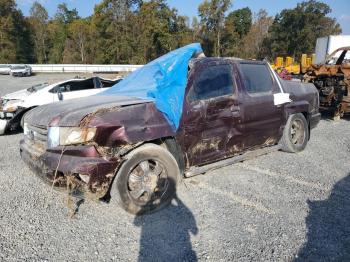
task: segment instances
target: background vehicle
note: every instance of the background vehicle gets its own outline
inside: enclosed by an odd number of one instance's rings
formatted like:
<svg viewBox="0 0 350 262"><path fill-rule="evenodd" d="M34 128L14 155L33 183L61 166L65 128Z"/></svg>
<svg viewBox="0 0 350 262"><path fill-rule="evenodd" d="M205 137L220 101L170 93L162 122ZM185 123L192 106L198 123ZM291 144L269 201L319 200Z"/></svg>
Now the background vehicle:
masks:
<svg viewBox="0 0 350 262"><path fill-rule="evenodd" d="M279 78L266 62L250 61L226 58L203 58L195 59L190 62L190 71L187 72L188 65L175 52L160 58L127 77L124 81L93 99L85 98L43 106L31 111L25 118L25 138L21 142L21 157L36 173L44 177L54 185L66 187L67 183L74 188L74 192L98 199L111 192L111 202L116 201L126 210L134 214L141 214L154 211L167 205L175 195L177 181L180 174L188 177L243 160L245 156L257 155L280 148L288 152L298 152L304 149L310 137L310 130L316 126L320 119L317 90L313 85L299 82L284 81ZM158 107L162 102L174 106L180 104L181 117L178 127L171 124L168 111L163 110ZM147 93L153 92L155 99L135 98L132 86L144 92L146 83L154 83L155 79L160 85L151 91L146 89ZM180 74L174 71L178 67L177 62L183 67L186 80L182 90L175 91L171 81L180 82ZM165 87L171 87L163 98L157 99ZM124 96L114 94L125 90ZM160 72L168 73L160 76ZM141 87L139 80L143 79Z"/></svg>
<svg viewBox="0 0 350 262"><path fill-rule="evenodd" d="M304 81L312 83L316 86L319 92L321 108L332 112L334 118L337 119L344 116L345 113L350 113L350 59L347 59L348 55L350 52L350 46L337 49L331 54L327 58L323 63L311 66L304 77Z"/></svg>
<svg viewBox="0 0 350 262"><path fill-rule="evenodd" d="M323 64L326 59L328 59L331 54L332 54L335 59L336 57L335 61L341 54L341 52L333 52L336 50L343 47L350 46L350 35L338 35L336 36L330 36L319 38L317 39L315 51L316 56L314 65L315 64ZM349 60L350 58L350 53L348 53L345 58Z"/></svg>
<svg viewBox="0 0 350 262"><path fill-rule="evenodd" d="M22 76L20 77L27 76L31 76L32 72L31 67L27 65L13 65L15 66L11 66L11 70L10 73L12 76Z"/></svg>
<svg viewBox="0 0 350 262"><path fill-rule="evenodd" d="M42 84L33 86L27 89L22 90L3 96L0 100L0 134L3 134L7 131L12 131L17 129L20 125L24 114L30 110L38 106L55 102L62 100L66 100L93 95L103 91L120 81L121 79L110 80L97 77L93 77L88 79L73 79L53 84L44 83Z"/></svg>
<svg viewBox="0 0 350 262"><path fill-rule="evenodd" d="M0 65L0 74L7 75L9 75L11 70L11 65Z"/></svg>

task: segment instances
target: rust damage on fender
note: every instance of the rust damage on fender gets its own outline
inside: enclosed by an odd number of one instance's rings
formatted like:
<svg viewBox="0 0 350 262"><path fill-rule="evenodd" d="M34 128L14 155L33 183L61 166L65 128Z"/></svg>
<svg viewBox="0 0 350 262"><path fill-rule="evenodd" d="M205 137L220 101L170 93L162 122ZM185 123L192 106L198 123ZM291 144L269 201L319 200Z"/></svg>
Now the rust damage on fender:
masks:
<svg viewBox="0 0 350 262"><path fill-rule="evenodd" d="M320 100L320 106L327 110L331 110L334 115L334 118L338 118L343 117L345 113L350 113L350 61L345 60L346 54L350 53L350 47L344 47L336 50L327 58L325 62L319 65L313 65L308 69L306 74L304 77L304 81L312 83L316 86L319 92ZM338 59L333 64L332 61L333 57L339 52L341 53Z"/></svg>
<svg viewBox="0 0 350 262"><path fill-rule="evenodd" d="M54 148L47 148L45 141L41 141L38 132L34 132L33 139L24 139L21 143L21 154L23 159L30 164L31 168L40 173L40 176L53 186L63 188L69 188L73 195L82 195L89 198L98 199L106 195L115 176L117 170L124 161L125 155L133 149L150 140L156 139L165 134L169 136L175 135L163 114L156 109L154 104L147 101L144 103L133 103L130 105L100 107L92 112L85 115L78 121L72 123L71 119L65 121L70 125L75 124L71 127L67 127L64 131L68 133L79 127L83 138L90 141L79 145L61 146ZM48 130L41 126L37 127L31 125L28 127L47 134ZM44 110L35 115L35 119L42 119L40 113L44 119L48 111ZM90 137L89 131L92 127L97 130L93 138ZM64 120L59 117L55 117L54 122L61 125ZM33 115L28 116L29 122ZM118 113L118 119L114 116Z"/></svg>

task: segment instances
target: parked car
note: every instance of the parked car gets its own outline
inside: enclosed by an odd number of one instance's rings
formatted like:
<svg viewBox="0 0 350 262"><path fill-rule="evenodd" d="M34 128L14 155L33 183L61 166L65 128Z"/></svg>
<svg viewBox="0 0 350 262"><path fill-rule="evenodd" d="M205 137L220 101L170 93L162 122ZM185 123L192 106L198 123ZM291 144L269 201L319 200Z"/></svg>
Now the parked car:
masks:
<svg viewBox="0 0 350 262"><path fill-rule="evenodd" d="M7 131L13 131L18 129L22 125L23 127L23 117L26 112L38 106L55 102L62 100L66 100L93 95L103 91L120 81L121 79L110 80L97 77L93 77L88 79L72 79L52 84L44 83L33 86L32 87L8 94L0 98L0 135L4 134Z"/></svg>
<svg viewBox="0 0 350 262"><path fill-rule="evenodd" d="M13 76L22 76L20 77L27 76L31 76L32 74L32 70L30 66L26 65L15 65L11 67L10 74Z"/></svg>
<svg viewBox="0 0 350 262"><path fill-rule="evenodd" d="M0 74L3 75L9 75L11 71L11 65L0 65Z"/></svg>
<svg viewBox="0 0 350 262"><path fill-rule="evenodd" d="M72 188L74 193L98 199L110 195L111 202L117 201L126 211L138 215L157 210L167 205L175 195L177 181L179 176L189 177L257 155L280 149L289 152L298 152L304 150L310 137L310 130L316 126L320 119L317 89L311 84L281 80L266 62L242 60L229 58L197 58L189 61L188 49L180 49L158 59L131 74L119 84L98 96L67 101L36 108L25 117L25 136L20 145L20 154L25 163L54 186ZM172 113L180 113L180 122L173 121L170 112L163 108L168 107ZM179 111L171 111L179 105ZM140 94L148 94L149 99Z"/></svg>

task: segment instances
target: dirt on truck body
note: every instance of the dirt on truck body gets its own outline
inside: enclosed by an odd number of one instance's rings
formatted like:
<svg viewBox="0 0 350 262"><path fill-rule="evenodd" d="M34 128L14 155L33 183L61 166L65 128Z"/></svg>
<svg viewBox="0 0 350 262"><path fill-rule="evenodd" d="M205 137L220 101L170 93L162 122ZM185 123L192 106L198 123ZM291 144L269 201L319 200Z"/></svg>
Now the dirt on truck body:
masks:
<svg viewBox="0 0 350 262"><path fill-rule="evenodd" d="M319 91L320 103L321 108L331 111L336 119L342 117L347 113L350 113L350 61L346 60L346 56L350 51L350 47L344 47L338 49L331 54L325 62L319 65L312 65L308 70L304 78L305 81L313 83ZM342 54L334 61L333 57L339 52Z"/></svg>
<svg viewBox="0 0 350 262"><path fill-rule="evenodd" d="M110 192L112 202L116 200L125 210L134 214L141 214L161 208L170 202L175 195L178 176L188 177L204 173L215 168L241 161L247 156L252 157L279 149L289 152L298 152L304 149L310 137L310 130L316 126L320 119L317 90L312 84L283 81L276 75L266 62L219 58L203 58L190 60L190 55L183 71L185 79L183 88L177 91L181 96L174 95L173 85L170 85L170 92L166 94L166 105L176 102L174 108L180 104L180 117L178 127L174 126L165 113L158 108L157 100L104 94L93 97L61 102L37 108L25 117L25 137L21 142L21 157L35 172L56 186L69 187L86 196L101 198ZM161 68L152 72L158 78L156 82L167 86L169 82L159 79L160 72L168 72L168 68ZM160 63L176 69L177 56L172 55L167 63ZM116 86L116 92L122 88L122 82ZM175 80L179 82L179 74L174 74ZM135 74L142 75L142 71Z"/></svg>

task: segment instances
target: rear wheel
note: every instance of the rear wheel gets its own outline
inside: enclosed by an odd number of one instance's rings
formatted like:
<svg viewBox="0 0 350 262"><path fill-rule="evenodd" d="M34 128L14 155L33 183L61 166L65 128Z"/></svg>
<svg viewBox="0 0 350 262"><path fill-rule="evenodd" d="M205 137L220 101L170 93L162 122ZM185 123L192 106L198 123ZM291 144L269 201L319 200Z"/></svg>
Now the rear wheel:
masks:
<svg viewBox="0 0 350 262"><path fill-rule="evenodd" d="M309 130L307 122L303 114L299 113L290 116L285 127L281 141L282 149L283 151L293 153L299 152L304 150L308 142L309 138Z"/></svg>
<svg viewBox="0 0 350 262"><path fill-rule="evenodd" d="M179 175L179 169L176 161L170 152L163 147L153 144L145 144L134 150L126 156L126 160L120 168L116 176L111 189L111 202L117 201L125 210L135 215L139 215L156 211L168 205L174 197L176 193L176 189L177 179Z"/></svg>

